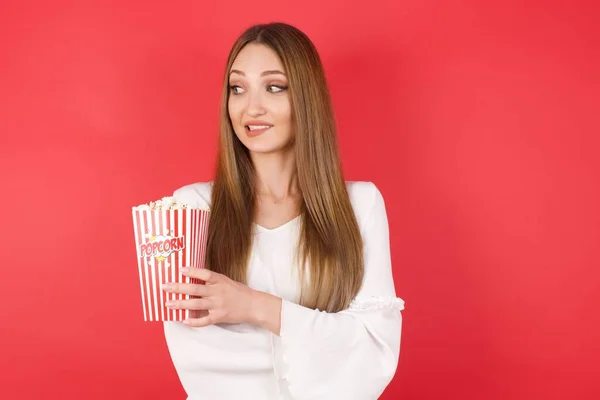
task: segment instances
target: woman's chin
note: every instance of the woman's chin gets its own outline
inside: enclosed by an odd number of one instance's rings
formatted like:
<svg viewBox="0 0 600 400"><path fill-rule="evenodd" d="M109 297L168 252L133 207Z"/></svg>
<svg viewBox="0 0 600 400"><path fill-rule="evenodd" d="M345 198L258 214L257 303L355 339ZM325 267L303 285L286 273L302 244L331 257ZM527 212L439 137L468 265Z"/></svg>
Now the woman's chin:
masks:
<svg viewBox="0 0 600 400"><path fill-rule="evenodd" d="M248 150L252 153L257 155L264 154L271 154L283 151L283 149L286 147L282 145L275 145L266 143L260 145L256 143L246 147L248 148Z"/></svg>

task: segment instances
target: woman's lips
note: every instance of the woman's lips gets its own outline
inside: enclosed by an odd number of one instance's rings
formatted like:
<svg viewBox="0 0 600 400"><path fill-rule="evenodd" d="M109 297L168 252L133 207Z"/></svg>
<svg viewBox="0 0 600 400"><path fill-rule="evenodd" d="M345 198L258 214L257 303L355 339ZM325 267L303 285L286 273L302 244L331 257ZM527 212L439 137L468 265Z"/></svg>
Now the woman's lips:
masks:
<svg viewBox="0 0 600 400"><path fill-rule="evenodd" d="M257 136L267 131L267 130L271 128L271 127L259 129L250 130L247 126L246 128L247 136L252 137Z"/></svg>

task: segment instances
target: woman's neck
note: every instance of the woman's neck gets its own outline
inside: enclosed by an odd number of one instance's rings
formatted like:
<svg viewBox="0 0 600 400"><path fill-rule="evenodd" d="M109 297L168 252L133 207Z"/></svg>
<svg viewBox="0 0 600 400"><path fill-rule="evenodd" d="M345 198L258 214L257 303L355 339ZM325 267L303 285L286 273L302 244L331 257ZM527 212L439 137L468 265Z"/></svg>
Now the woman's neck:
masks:
<svg viewBox="0 0 600 400"><path fill-rule="evenodd" d="M257 195L270 198L277 202L290 197L294 197L298 196L299 192L296 169L295 156L293 151L268 153L252 153L251 157L256 174L256 180L255 184Z"/></svg>

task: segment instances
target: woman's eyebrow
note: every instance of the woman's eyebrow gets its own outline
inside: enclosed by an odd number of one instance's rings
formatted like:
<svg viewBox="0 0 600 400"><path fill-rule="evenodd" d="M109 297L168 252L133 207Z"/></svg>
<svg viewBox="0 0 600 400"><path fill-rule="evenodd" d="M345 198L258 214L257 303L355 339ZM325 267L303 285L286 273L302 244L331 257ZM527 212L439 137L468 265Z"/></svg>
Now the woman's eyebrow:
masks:
<svg viewBox="0 0 600 400"><path fill-rule="evenodd" d="M284 73L278 70L266 70L268 71L264 71L260 74L261 78L262 76L278 74L285 75ZM242 76L245 76L245 73L239 70L233 69L230 71L230 75L234 73L238 74Z"/></svg>

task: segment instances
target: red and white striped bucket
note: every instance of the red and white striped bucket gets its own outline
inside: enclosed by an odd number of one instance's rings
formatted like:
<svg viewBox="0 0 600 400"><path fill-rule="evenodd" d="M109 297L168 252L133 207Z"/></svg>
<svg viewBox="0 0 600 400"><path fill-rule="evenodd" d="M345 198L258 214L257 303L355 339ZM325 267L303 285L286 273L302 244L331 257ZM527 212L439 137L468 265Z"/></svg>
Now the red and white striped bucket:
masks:
<svg viewBox="0 0 600 400"><path fill-rule="evenodd" d="M162 283L202 283L198 279L186 277L179 272L179 268L187 266L204 269L209 218L210 211L201 209L147 210L134 209L133 214L134 231L138 264L144 321L182 321L189 317L189 310L172 310L166 307L165 303L170 300L184 300L194 297L187 295L168 293L161 289Z"/></svg>

